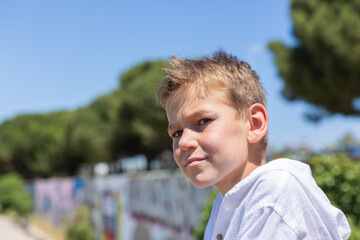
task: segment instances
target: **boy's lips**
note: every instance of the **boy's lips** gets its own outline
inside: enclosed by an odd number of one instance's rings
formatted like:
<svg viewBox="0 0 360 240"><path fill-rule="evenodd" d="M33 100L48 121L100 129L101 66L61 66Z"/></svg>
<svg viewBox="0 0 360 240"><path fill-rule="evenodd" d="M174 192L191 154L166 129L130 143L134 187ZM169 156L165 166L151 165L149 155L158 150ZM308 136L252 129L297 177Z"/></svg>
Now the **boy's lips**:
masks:
<svg viewBox="0 0 360 240"><path fill-rule="evenodd" d="M195 164L192 163L195 163L203 161L207 159L207 157L192 157L188 158L184 164L184 167L188 167Z"/></svg>

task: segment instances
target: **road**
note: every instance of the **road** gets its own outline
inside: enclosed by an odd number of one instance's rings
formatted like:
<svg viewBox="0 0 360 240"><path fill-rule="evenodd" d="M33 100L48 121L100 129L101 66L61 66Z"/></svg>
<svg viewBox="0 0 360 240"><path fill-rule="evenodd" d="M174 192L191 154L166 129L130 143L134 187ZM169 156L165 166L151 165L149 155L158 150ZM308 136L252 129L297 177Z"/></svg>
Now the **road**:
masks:
<svg viewBox="0 0 360 240"><path fill-rule="evenodd" d="M0 215L0 240L54 240L48 236L43 232L35 226L32 225L28 226L27 230L24 229L18 224L13 221L8 217Z"/></svg>

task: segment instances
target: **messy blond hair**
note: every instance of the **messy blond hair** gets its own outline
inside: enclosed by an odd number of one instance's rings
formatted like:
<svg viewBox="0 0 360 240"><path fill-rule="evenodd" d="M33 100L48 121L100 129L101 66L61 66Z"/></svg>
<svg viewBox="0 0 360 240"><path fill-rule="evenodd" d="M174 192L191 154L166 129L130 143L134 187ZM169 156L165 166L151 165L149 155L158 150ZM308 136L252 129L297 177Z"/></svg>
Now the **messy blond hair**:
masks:
<svg viewBox="0 0 360 240"><path fill-rule="evenodd" d="M187 88L190 86L198 88L199 92L207 92L211 90L223 90L229 103L241 114L245 112L252 104L259 103L266 106L266 99L264 90L259 80L259 76L251 68L246 62L240 61L235 57L220 50L216 52L210 57L204 57L198 60L183 59L178 57L170 57L170 68L163 69L166 73L165 79L159 89L156 96L159 103L165 108L168 99L171 94L183 86ZM261 140L265 151L267 144L267 135Z"/></svg>

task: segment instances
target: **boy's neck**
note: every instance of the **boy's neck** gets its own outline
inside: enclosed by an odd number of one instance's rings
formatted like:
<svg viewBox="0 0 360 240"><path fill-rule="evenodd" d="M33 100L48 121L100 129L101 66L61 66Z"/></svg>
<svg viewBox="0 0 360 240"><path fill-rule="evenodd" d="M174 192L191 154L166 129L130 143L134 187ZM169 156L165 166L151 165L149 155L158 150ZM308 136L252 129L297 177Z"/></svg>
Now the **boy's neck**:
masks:
<svg viewBox="0 0 360 240"><path fill-rule="evenodd" d="M265 155L264 151L257 149L259 151L249 151L249 156L248 160L243 168L243 172L239 173L238 177L233 179L229 180L222 181L215 185L218 189L222 195L224 197L226 193L230 190L238 183L251 174L254 170L260 166L264 165L266 163L265 159Z"/></svg>

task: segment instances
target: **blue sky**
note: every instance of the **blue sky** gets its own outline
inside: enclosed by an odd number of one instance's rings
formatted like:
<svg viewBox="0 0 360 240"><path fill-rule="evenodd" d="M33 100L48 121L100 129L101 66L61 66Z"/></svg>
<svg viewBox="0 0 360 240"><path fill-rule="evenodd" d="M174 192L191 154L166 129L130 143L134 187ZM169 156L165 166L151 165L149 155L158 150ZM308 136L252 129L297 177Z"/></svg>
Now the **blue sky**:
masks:
<svg viewBox="0 0 360 240"><path fill-rule="evenodd" d="M310 123L304 119L303 114L309 106L301 102L289 103L280 96L282 82L278 75L272 56L266 46L270 40L277 39L290 44L294 43L288 0L228 1L111 1L67 0L61 1L27 0L0 1L0 123L19 114L34 113L44 113L66 109L71 110L88 104L98 96L109 93L118 86L118 79L121 73L131 67L146 60L166 59L171 55L192 58L210 54L220 48L250 63L260 76L268 95L269 127L269 145L280 150L285 146L297 146L304 143L317 150L337 142L344 134L349 133L360 139L360 119L337 116L326 119L319 124Z"/></svg>

